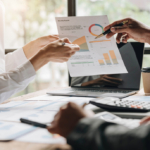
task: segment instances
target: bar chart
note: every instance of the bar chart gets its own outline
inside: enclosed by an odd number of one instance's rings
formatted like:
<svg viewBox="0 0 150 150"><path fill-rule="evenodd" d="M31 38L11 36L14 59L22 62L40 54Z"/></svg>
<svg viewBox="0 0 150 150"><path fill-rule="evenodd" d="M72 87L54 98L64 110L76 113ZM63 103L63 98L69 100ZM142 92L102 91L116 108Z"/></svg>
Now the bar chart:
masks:
<svg viewBox="0 0 150 150"><path fill-rule="evenodd" d="M103 66L104 65L105 65L104 61L102 60L98 60L99 64Z"/></svg>
<svg viewBox="0 0 150 150"><path fill-rule="evenodd" d="M114 50L110 50L109 52L111 57L114 64L118 64L118 63Z"/></svg>
<svg viewBox="0 0 150 150"><path fill-rule="evenodd" d="M107 65L112 65L111 60L110 62L110 58L108 54L109 53L104 53L103 55Z"/></svg>

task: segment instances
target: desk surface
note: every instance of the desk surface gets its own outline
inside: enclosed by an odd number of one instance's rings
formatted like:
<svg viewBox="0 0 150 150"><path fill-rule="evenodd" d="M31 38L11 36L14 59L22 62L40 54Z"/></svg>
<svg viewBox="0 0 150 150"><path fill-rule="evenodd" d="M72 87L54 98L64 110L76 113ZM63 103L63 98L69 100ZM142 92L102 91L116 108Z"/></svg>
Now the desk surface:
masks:
<svg viewBox="0 0 150 150"><path fill-rule="evenodd" d="M7 149L12 150L59 150L57 149L64 150L71 150L70 146L68 145L58 145L46 144L30 143L22 142L12 141L10 142L0 142L0 149L3 150L9 150ZM56 88L52 88L50 89L44 90L29 94L15 98L9 99L9 100L4 103L6 103L10 101L20 101L34 97L35 97L46 94L47 91L52 90L56 90ZM149 113L127 113L123 112L125 113L119 112L111 112L119 116L127 118L137 118L139 119L145 117L143 116L147 116L150 115L150 111ZM97 108L93 110L96 112L96 113L99 112L105 111L99 108ZM141 96L145 95L143 91L140 91L137 95ZM148 94L147 96L149 96Z"/></svg>
<svg viewBox="0 0 150 150"><path fill-rule="evenodd" d="M13 141L9 142L0 142L0 150L9 150L7 149L12 150L59 150L57 149L62 150L71 150L71 147L68 145L62 145L56 144L58 145L46 144L30 143L24 142ZM6 103L12 101L20 101L34 97L46 94L47 91L50 90L56 90L55 88L51 88L53 89L44 90L29 94L15 98L10 99L4 103Z"/></svg>

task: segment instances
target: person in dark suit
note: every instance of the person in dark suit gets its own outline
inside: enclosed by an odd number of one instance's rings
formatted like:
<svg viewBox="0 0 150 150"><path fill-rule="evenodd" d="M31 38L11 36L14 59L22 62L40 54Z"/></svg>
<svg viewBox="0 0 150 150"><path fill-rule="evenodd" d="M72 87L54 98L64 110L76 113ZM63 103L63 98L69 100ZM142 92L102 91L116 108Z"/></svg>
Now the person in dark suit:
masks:
<svg viewBox="0 0 150 150"><path fill-rule="evenodd" d="M48 128L48 132L59 134L67 139L67 143L71 145L74 150L150 150L150 117L146 118L141 121L141 125L137 128L133 129L130 129L124 126L113 123L106 122L102 120L93 117L93 112L85 110L81 107L73 103L69 103L59 109L61 110L55 116L54 120ZM130 18L125 18L127 19L120 20L113 23L106 27L104 30L111 29L112 32L106 35L107 38L113 37L112 36L117 33L118 34L116 39L119 44L122 38L122 42L127 43L127 40L131 38L139 42L150 43L150 28L139 22L135 20ZM128 20L128 24L121 27L114 27L115 25L120 23L127 20Z"/></svg>
<svg viewBox="0 0 150 150"><path fill-rule="evenodd" d="M67 138L67 143L71 145L72 146L74 150L150 150L150 124L145 124L145 122L149 121L150 117L143 120L138 128L132 129L130 129L122 125L114 124L116 123L111 123L95 118L93 118L93 113L89 111L84 110L83 108L71 102L61 108L59 112L55 117L55 118L50 127L48 127L48 131L52 133L56 133L59 134L64 137Z"/></svg>

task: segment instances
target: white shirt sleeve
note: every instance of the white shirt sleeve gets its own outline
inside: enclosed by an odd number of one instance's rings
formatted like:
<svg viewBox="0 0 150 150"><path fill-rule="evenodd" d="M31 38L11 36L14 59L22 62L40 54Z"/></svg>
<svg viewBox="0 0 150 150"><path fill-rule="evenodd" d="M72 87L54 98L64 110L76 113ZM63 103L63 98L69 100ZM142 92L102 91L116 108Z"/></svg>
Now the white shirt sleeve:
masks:
<svg viewBox="0 0 150 150"><path fill-rule="evenodd" d="M4 7L2 2L0 0L0 103L1 103L9 98L16 93L21 91L26 88L29 83L35 78L35 71L31 63L27 59L24 53L22 48L17 50L14 52L7 55L4 54L4 26L5 18L4 20L5 12Z"/></svg>
<svg viewBox="0 0 150 150"><path fill-rule="evenodd" d="M0 74L0 103L1 103L6 100L14 94L21 91L25 88L26 88L29 83L35 78L35 72L34 68L30 62L31 61L27 61L27 62L16 69L12 70L7 73Z"/></svg>
<svg viewBox="0 0 150 150"><path fill-rule="evenodd" d="M11 53L9 53L6 55L5 56L5 68L6 72L8 72L13 69L13 70L20 66L22 64L26 63L28 60L26 57L22 48L20 48L15 51Z"/></svg>

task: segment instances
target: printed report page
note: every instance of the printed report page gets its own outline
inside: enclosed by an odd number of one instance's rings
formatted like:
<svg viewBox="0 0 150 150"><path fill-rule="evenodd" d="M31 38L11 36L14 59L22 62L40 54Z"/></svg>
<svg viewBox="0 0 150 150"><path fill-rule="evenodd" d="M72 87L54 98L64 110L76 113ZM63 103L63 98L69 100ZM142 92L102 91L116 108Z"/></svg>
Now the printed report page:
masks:
<svg viewBox="0 0 150 150"><path fill-rule="evenodd" d="M68 60L68 67L70 74L71 77L88 76L107 74L121 74L128 73L121 56L115 40L114 37L108 39L104 36L100 38L96 39L95 38L95 37L104 32L104 27L110 24L106 15L102 16L98 16L76 17L57 17L56 20L58 28L58 30L60 38L68 37L71 42L80 46L80 50Z"/></svg>

